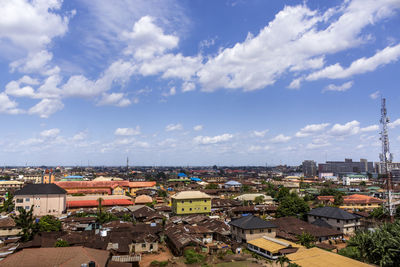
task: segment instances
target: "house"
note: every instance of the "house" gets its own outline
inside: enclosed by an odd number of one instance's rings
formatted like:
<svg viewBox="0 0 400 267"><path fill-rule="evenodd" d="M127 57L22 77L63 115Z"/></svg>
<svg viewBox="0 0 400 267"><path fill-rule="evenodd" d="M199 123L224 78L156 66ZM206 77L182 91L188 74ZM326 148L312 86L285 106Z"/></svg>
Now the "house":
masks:
<svg viewBox="0 0 400 267"><path fill-rule="evenodd" d="M22 229L16 225L15 221L10 217L3 217L5 218L0 218L0 238L5 238L14 237L18 236Z"/></svg>
<svg viewBox="0 0 400 267"><path fill-rule="evenodd" d="M161 224L163 221L165 217L151 208L147 206L143 206L139 208L132 211L132 215L134 219L140 222L143 222L148 224L152 223L156 223Z"/></svg>
<svg viewBox="0 0 400 267"><path fill-rule="evenodd" d="M231 189L240 189L242 186L242 184L236 181L232 180L229 181L224 184L225 189L226 188Z"/></svg>
<svg viewBox="0 0 400 267"><path fill-rule="evenodd" d="M150 233L141 233L133 236L132 244L130 246L130 251L134 253L153 252L157 252L158 250L158 242L159 238L155 235Z"/></svg>
<svg viewBox="0 0 400 267"><path fill-rule="evenodd" d="M317 226L294 217L282 217L274 220L273 223L278 226L276 234L277 237L286 239L294 242L298 242L298 236L304 233L307 233L313 236L317 242L321 242L326 240L338 238L343 238L343 233L337 230L330 228Z"/></svg>
<svg viewBox="0 0 400 267"><path fill-rule="evenodd" d="M262 201L260 201L260 204L267 204L271 205L274 204L273 198L270 196L263 194L258 193L255 193L251 194L243 194L235 198L236 200L252 202L253 204L257 199L258 198L262 199Z"/></svg>
<svg viewBox="0 0 400 267"><path fill-rule="evenodd" d="M8 267L22 266L29 267L35 267L39 266L44 267L49 267L60 266L71 267L82 266L84 263L87 266L97 266L102 267L106 266L110 254L108 251L88 248L84 247L80 247L75 247L35 248L25 249L9 256L1 261L1 266ZM94 265L89 265L92 261Z"/></svg>
<svg viewBox="0 0 400 267"><path fill-rule="evenodd" d="M352 234L361 227L360 216L345 211L339 208L333 207L322 207L313 209L307 214L308 222L319 226L326 227L330 227L339 231L346 235Z"/></svg>
<svg viewBox="0 0 400 267"><path fill-rule="evenodd" d="M18 209L21 208L26 210L30 210L33 206L33 215L38 216L51 215L58 216L65 212L66 208L66 191L55 184L49 183L51 184L28 184L20 190L16 191L14 196L15 206L15 210L18 215Z"/></svg>
<svg viewBox="0 0 400 267"><path fill-rule="evenodd" d="M275 237L276 231L277 226L271 222L262 219L256 216L252 215L248 215L232 221L228 224L231 226L231 233L233 238L239 242L246 242L254 239L259 238L264 236Z"/></svg>
<svg viewBox="0 0 400 267"><path fill-rule="evenodd" d="M302 246L292 242L281 239L274 238L266 236L261 236L263 237L257 238L247 242L247 248L252 251L260 255L268 258L273 260L277 260L280 256L296 252ZM306 264L302 266L307 266Z"/></svg>
<svg viewBox="0 0 400 267"><path fill-rule="evenodd" d="M171 197L172 210L174 214L180 215L200 213L211 213L211 196L199 191L183 191L176 194Z"/></svg>
<svg viewBox="0 0 400 267"><path fill-rule="evenodd" d="M343 196L343 204L339 206L341 209L348 210L367 210L371 211L376 208L379 208L384 202L384 201L378 198L373 197L365 195L357 194L352 194L354 195ZM331 206L334 202L334 196L318 196L317 198L321 203L326 204L331 204Z"/></svg>
<svg viewBox="0 0 400 267"><path fill-rule="evenodd" d="M359 174L351 174L353 175L348 175L343 177L343 185L348 185L346 186L354 185L358 185L362 182L366 182L365 183L369 182L369 178L367 176Z"/></svg>
<svg viewBox="0 0 400 267"><path fill-rule="evenodd" d="M135 204L151 204L153 201L152 197L151 197L147 195L140 195L135 198Z"/></svg>

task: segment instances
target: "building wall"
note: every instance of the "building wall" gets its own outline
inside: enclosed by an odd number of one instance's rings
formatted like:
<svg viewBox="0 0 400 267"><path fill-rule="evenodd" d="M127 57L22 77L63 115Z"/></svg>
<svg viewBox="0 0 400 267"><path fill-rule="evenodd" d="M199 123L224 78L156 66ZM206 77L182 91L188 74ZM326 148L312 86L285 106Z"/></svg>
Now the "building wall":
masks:
<svg viewBox="0 0 400 267"><path fill-rule="evenodd" d="M185 214L207 213L211 213L211 200L212 199L208 198L206 199L187 199L183 200L183 199L178 200L176 199L172 199L172 211L176 214L180 215Z"/></svg>
<svg viewBox="0 0 400 267"><path fill-rule="evenodd" d="M55 215L53 216L61 215L66 209L66 194L55 195L57 194L52 194L50 195L19 195L14 197L15 203L15 210L18 215L18 207L21 207L27 210L29 210L33 204L33 215L36 216Z"/></svg>
<svg viewBox="0 0 400 267"><path fill-rule="evenodd" d="M231 231L233 239L237 240L239 242L246 242L254 239L261 238L264 236L273 237L273 239L276 235L276 229L274 228L257 229L251 230L246 230L233 226L231 226Z"/></svg>
<svg viewBox="0 0 400 267"><path fill-rule="evenodd" d="M321 219L325 221L330 225L332 226L332 228L342 232L342 233L346 235L350 235L354 233L357 229L361 228L361 224L360 220L339 220L331 218L319 217ZM308 222L311 223L315 221L318 217L314 216L308 215Z"/></svg>
<svg viewBox="0 0 400 267"><path fill-rule="evenodd" d="M4 228L0 229L0 237L3 237L16 236L20 233L22 229L17 227L11 227L9 228Z"/></svg>
<svg viewBox="0 0 400 267"><path fill-rule="evenodd" d="M142 252L150 252L150 251L154 252L158 251L158 242L153 242L155 243L137 243L130 245L130 248L131 252L139 253Z"/></svg>

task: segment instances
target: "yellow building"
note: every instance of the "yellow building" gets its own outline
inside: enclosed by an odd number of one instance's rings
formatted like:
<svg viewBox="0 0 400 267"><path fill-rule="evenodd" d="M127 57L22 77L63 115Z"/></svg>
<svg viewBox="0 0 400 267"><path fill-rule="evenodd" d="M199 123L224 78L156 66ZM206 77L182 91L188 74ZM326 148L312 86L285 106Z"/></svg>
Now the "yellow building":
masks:
<svg viewBox="0 0 400 267"><path fill-rule="evenodd" d="M55 175L52 173L48 174L44 174L43 177L43 183L46 184L54 183L55 181Z"/></svg>
<svg viewBox="0 0 400 267"><path fill-rule="evenodd" d="M173 213L180 215L192 214L201 213L211 213L211 196L199 191L184 191L178 193L171 197L172 209Z"/></svg>

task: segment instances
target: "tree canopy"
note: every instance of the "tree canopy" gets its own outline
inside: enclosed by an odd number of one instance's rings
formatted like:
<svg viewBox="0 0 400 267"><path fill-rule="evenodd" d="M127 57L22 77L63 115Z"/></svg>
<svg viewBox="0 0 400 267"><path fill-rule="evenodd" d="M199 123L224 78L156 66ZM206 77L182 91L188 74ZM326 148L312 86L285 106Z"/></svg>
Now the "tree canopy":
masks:
<svg viewBox="0 0 400 267"><path fill-rule="evenodd" d="M39 226L39 231L42 232L46 232L61 231L62 226L61 221L57 218L51 215L48 215L41 217L38 224Z"/></svg>

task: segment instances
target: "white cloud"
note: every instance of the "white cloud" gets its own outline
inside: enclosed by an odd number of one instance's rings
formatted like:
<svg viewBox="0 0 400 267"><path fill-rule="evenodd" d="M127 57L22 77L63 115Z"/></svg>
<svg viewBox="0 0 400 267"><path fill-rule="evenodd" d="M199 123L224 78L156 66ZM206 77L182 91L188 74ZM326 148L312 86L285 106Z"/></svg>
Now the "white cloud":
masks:
<svg viewBox="0 0 400 267"><path fill-rule="evenodd" d="M305 78L310 81L317 80L322 78L337 79L341 79L351 77L355 75L373 71L377 68L395 61L397 61L400 56L400 43L398 45L386 48L377 52L374 56L367 58L363 57L351 63L349 67L344 69L339 63L334 64L327 67L319 71L312 73Z"/></svg>
<svg viewBox="0 0 400 267"><path fill-rule="evenodd" d="M251 145L248 149L249 152L255 152L265 150L270 150L270 146L265 146Z"/></svg>
<svg viewBox="0 0 400 267"><path fill-rule="evenodd" d="M28 113L31 114L36 114L40 116L42 118L47 118L54 113L64 108L64 104L58 99L50 99L44 98L46 99L43 99L38 103L34 106L29 109Z"/></svg>
<svg viewBox="0 0 400 267"><path fill-rule="evenodd" d="M397 119L394 121L388 124L388 127L392 129L395 128L400 125L400 118L398 119Z"/></svg>
<svg viewBox="0 0 400 267"><path fill-rule="evenodd" d="M206 145L209 144L215 144L224 142L228 141L233 138L233 135L231 134L225 133L225 134L214 136L213 137L207 136L198 136L193 139L195 143L200 144Z"/></svg>
<svg viewBox="0 0 400 267"><path fill-rule="evenodd" d="M323 123L319 124L314 124L308 125L303 128L299 131L297 132L295 136L298 137L306 137L319 132L323 130L328 126L329 126L329 123Z"/></svg>
<svg viewBox="0 0 400 267"><path fill-rule="evenodd" d="M193 130L196 131L201 131L203 129L203 125L197 125L193 127Z"/></svg>
<svg viewBox="0 0 400 267"><path fill-rule="evenodd" d="M15 81L10 81L6 86L6 88L5 93L12 96L19 97L33 97L35 96L35 92L33 88L31 86L27 86L21 87L20 86L19 82Z"/></svg>
<svg viewBox="0 0 400 267"><path fill-rule="evenodd" d="M326 141L314 140L313 141L313 142L306 145L306 149L316 149L329 146L331 145L330 143Z"/></svg>
<svg viewBox="0 0 400 267"><path fill-rule="evenodd" d="M290 139L291 141L291 137L290 136L286 136L282 134L280 134L271 139L269 140L273 143L285 143L289 141Z"/></svg>
<svg viewBox="0 0 400 267"><path fill-rule="evenodd" d="M265 135L269 130L270 129L265 129L267 130L258 131L254 130L252 134L257 137L264 137Z"/></svg>
<svg viewBox="0 0 400 267"><path fill-rule="evenodd" d="M379 130L379 125L371 125L360 129L360 132L364 132L377 131Z"/></svg>
<svg viewBox="0 0 400 267"><path fill-rule="evenodd" d="M352 87L354 83L353 81L349 81L349 82L344 83L340 85L329 84L329 85L324 88L322 92L331 91L335 91L342 92L346 91Z"/></svg>
<svg viewBox="0 0 400 267"><path fill-rule="evenodd" d="M171 131L175 131L182 130L183 128L182 124L178 123L176 124L171 124L167 125L165 129L167 132Z"/></svg>
<svg viewBox="0 0 400 267"><path fill-rule="evenodd" d="M112 105L120 107L125 107L131 104L131 102L129 99L125 98L123 93L114 93L108 94L104 93L103 92L102 97L97 104L100 106L105 105Z"/></svg>
<svg viewBox="0 0 400 267"><path fill-rule="evenodd" d="M72 140L75 141L81 141L87 138L88 133L86 132L88 131L83 131L79 132L72 137Z"/></svg>
<svg viewBox="0 0 400 267"><path fill-rule="evenodd" d="M182 92L187 92L195 90L196 87L195 83L191 82L184 82L182 86Z"/></svg>
<svg viewBox="0 0 400 267"><path fill-rule="evenodd" d="M352 121L347 123L343 125L339 124L337 124L333 125L333 126L329 132L329 134L336 136L341 136L352 135L357 134L360 130L360 126L359 128L360 123L358 121L354 120Z"/></svg>
<svg viewBox="0 0 400 267"><path fill-rule="evenodd" d="M381 20L394 15L394 10L398 9L400 5L399 1L387 0L378 1L372 0L354 0L345 2L337 8L332 8L321 14L308 8L304 5L294 6L287 6L276 15L274 19L255 36L249 33L245 41L241 43L236 43L233 47L222 49L220 53L211 59L197 72L203 91L214 91L220 88L235 89L242 88L246 91L260 89L273 84L283 73L311 70L323 67L325 56L358 46L363 43L365 38L362 34L364 28ZM342 75L343 78L372 69L377 66L390 61L397 56L398 48L390 47L382 51L372 60L360 61L348 70L344 70L348 75ZM291 83L290 88L299 88L301 77Z"/></svg>
<svg viewBox="0 0 400 267"><path fill-rule="evenodd" d="M60 131L58 128L52 128L54 129L45 130L40 133L40 137L41 136L45 138L53 138L59 135Z"/></svg>
<svg viewBox="0 0 400 267"><path fill-rule="evenodd" d="M115 135L122 136L128 136L139 135L141 133L140 126L136 126L136 128L117 128L114 133Z"/></svg>
<svg viewBox="0 0 400 267"><path fill-rule="evenodd" d="M13 114L19 114L23 112L23 111L17 108L18 104L14 101L11 100L6 93L2 92L4 93L0 93L0 113Z"/></svg>
<svg viewBox="0 0 400 267"><path fill-rule="evenodd" d="M380 92L381 91L376 91L368 96L370 97L370 98L374 100L375 99L376 99L381 95Z"/></svg>

